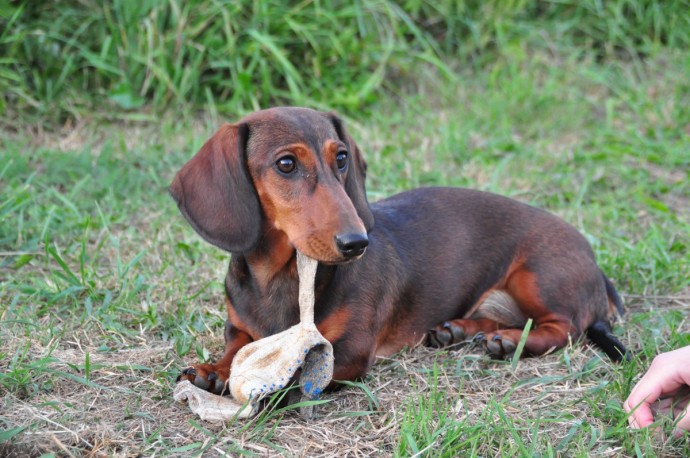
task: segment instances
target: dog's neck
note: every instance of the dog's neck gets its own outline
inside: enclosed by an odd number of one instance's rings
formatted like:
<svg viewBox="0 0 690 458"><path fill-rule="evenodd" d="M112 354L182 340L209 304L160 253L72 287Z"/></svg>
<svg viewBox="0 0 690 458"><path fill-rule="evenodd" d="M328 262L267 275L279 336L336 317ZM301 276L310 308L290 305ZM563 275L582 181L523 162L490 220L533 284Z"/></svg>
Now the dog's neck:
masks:
<svg viewBox="0 0 690 458"><path fill-rule="evenodd" d="M286 234L279 230L272 228L264 231L264 234L256 248L243 256L250 276L262 292L266 292L271 282L280 274L286 274L297 278L297 274L295 258L296 254L295 249L290 243Z"/></svg>

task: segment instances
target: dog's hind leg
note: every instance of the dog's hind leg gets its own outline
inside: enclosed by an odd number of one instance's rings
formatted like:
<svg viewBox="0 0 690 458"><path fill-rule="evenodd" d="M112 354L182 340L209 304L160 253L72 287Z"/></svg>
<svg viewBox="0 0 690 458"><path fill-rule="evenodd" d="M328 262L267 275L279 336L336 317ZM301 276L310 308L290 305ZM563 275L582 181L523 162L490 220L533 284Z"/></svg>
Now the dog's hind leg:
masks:
<svg viewBox="0 0 690 458"><path fill-rule="evenodd" d="M452 320L439 324L427 333L427 344L437 348L483 340L486 334L492 333L502 329L523 327L527 320L515 301L508 293L502 290L490 290L465 318Z"/></svg>
<svg viewBox="0 0 690 458"><path fill-rule="evenodd" d="M567 345L570 338L575 339L580 336L570 318L551 311L544 305L536 285L536 278L533 273L526 270L518 270L512 274L506 283L504 290L490 291L482 302L472 309L471 316L442 323L429 331L427 341L430 346L441 347L467 342L481 342L490 354L501 357L511 356L516 349L529 318L534 320L526 340L524 350L525 355L540 355Z"/></svg>

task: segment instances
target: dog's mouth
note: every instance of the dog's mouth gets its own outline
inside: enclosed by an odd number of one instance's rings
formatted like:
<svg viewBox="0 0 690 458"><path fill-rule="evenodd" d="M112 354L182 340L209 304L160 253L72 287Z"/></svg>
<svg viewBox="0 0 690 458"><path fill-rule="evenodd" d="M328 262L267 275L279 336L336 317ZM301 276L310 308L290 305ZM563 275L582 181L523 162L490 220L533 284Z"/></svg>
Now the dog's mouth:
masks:
<svg viewBox="0 0 690 458"><path fill-rule="evenodd" d="M333 259L318 261L327 265L332 265L347 264L358 260L362 258L367 248L357 249L355 252L344 254L344 257L333 260Z"/></svg>

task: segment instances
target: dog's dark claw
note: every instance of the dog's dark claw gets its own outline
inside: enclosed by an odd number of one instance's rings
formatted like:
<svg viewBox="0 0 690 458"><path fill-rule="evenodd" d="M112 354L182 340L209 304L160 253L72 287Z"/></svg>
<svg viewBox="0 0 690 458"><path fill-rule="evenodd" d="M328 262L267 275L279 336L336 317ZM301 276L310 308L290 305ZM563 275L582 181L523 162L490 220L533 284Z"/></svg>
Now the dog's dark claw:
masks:
<svg viewBox="0 0 690 458"><path fill-rule="evenodd" d="M428 333L428 345L435 348L441 348L450 344L450 333L443 332L439 333L435 329L431 329Z"/></svg>
<svg viewBox="0 0 690 458"><path fill-rule="evenodd" d="M230 393L225 381L229 378L229 368L222 365L212 364L201 364L183 369L177 379L178 382L182 380L188 380L198 388L217 395Z"/></svg>
<svg viewBox="0 0 690 458"><path fill-rule="evenodd" d="M494 334L489 341L484 342L486 349L492 354L496 356L503 357L508 357L513 354L516 348L516 344L509 338L504 339L502 335L498 334Z"/></svg>
<svg viewBox="0 0 690 458"><path fill-rule="evenodd" d="M457 326L450 322L444 322L442 327L450 333L450 337L449 341L447 345L453 344L457 344L461 343L466 340L466 335L463 327Z"/></svg>
<svg viewBox="0 0 690 458"><path fill-rule="evenodd" d="M214 388L213 392L219 395L223 394L223 392L225 388L225 383L224 381L220 379L216 379L214 384Z"/></svg>
<svg viewBox="0 0 690 458"><path fill-rule="evenodd" d="M494 334L490 339L485 341L484 344L485 348L492 354L496 356L503 356L505 353L503 347L503 340L500 334Z"/></svg>
<svg viewBox="0 0 690 458"><path fill-rule="evenodd" d="M200 376L196 376L194 380L194 385L201 389L205 390L209 390L208 389L211 385L209 381Z"/></svg>
<svg viewBox="0 0 690 458"><path fill-rule="evenodd" d="M485 341L486 339L486 337L484 333L483 332L479 332L472 338L473 342L477 343L481 343Z"/></svg>
<svg viewBox="0 0 690 458"><path fill-rule="evenodd" d="M196 370L192 367L188 367L188 368L183 369L176 379L176 382L180 382L180 381L183 377L188 375L193 376L197 375L196 374Z"/></svg>
<svg viewBox="0 0 690 458"><path fill-rule="evenodd" d="M506 354L506 355L510 355L514 353L517 347L516 343L511 341L512 340L504 340L503 339L502 344L503 349Z"/></svg>
<svg viewBox="0 0 690 458"><path fill-rule="evenodd" d="M429 329L427 332L426 336L427 338L427 342L430 346L432 342L432 340L434 340L436 335L436 331L433 329Z"/></svg>
<svg viewBox="0 0 690 458"><path fill-rule="evenodd" d="M188 367L182 371L182 375L196 375L196 369L193 367Z"/></svg>

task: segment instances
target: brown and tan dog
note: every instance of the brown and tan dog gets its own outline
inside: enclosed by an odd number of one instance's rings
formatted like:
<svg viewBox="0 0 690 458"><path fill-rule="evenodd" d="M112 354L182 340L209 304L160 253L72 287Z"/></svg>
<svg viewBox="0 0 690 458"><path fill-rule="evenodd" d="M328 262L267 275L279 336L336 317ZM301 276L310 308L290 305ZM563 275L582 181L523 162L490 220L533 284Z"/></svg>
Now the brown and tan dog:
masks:
<svg viewBox="0 0 690 458"><path fill-rule="evenodd" d="M366 374L378 355L388 355L422 342L439 347L476 339L493 355L506 356L514 352L528 318L534 319L524 349L526 354L539 355L565 346L570 339L577 339L584 333L616 361L628 353L612 333L608 317L622 305L614 288L596 264L590 245L572 226L544 211L495 194L464 189L427 188L408 191L370 205L365 195L365 163L358 148L336 115L303 108L284 107L255 112L236 124L225 124L176 175L170 190L184 216L205 240L233 254L225 282L228 317L225 330L225 355L214 364L200 364L184 370L181 377L207 390L221 392L236 353L246 343L283 331L299 321L295 248L318 261L315 321L320 332L333 344L335 357L334 380L351 380Z"/></svg>

